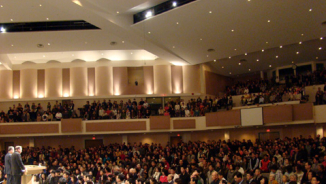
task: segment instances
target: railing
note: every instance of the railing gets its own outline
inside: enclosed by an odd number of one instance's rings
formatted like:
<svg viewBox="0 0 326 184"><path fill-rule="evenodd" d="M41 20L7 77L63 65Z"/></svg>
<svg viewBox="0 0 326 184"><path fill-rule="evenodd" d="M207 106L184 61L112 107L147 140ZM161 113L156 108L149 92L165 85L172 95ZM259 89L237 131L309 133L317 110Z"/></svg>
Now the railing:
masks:
<svg viewBox="0 0 326 184"><path fill-rule="evenodd" d="M241 127L260 126L268 126L301 124L314 123L326 123L326 105L315 106L311 103L306 103L304 104L278 105L234 110L209 113L202 117L194 117L172 118L168 116L152 116L148 119L101 120L84 121L81 119L62 119L61 121L51 122L34 122L12 123L4 123L0 124L0 137L46 136L61 135L82 135L99 134L142 133L165 132L196 131L219 129L224 129Z"/></svg>

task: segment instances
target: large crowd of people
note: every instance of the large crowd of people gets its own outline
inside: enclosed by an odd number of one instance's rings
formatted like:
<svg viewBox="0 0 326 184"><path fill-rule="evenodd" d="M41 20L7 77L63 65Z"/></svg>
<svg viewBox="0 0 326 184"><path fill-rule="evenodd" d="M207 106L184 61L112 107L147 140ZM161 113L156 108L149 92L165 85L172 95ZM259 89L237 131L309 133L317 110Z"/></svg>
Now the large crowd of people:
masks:
<svg viewBox="0 0 326 184"><path fill-rule="evenodd" d="M94 184L156 184L160 183L169 184L272 184L321 184L326 183L326 168L325 139L318 137L314 139L310 137L305 138L301 136L296 138L290 138L262 141L241 140L227 141L222 140L187 142L182 142L172 145L168 143L164 145L153 143L149 144L137 143L119 144L117 143L103 146L84 149L64 148L60 146L56 148L48 147L25 147L21 153L22 163L30 165L43 165L47 168L35 176L34 180L42 184ZM0 155L0 182L6 179L3 171L5 150Z"/></svg>

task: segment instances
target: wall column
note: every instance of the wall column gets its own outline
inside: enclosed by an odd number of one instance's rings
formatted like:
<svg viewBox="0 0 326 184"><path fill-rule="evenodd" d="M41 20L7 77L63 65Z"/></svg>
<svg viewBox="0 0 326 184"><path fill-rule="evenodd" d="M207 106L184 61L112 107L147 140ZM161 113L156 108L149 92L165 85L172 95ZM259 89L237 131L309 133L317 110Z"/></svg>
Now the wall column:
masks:
<svg viewBox="0 0 326 184"><path fill-rule="evenodd" d="M34 138L29 138L29 147L34 147Z"/></svg>
<svg viewBox="0 0 326 184"><path fill-rule="evenodd" d="M187 133L183 133L182 136L182 140L183 142L187 142L191 141L191 133L189 132L185 132Z"/></svg>
<svg viewBox="0 0 326 184"><path fill-rule="evenodd" d="M229 131L225 131L224 134L224 139L226 140L230 139L230 132Z"/></svg>
<svg viewBox="0 0 326 184"><path fill-rule="evenodd" d="M260 77L263 81L264 79L264 72L262 71L260 71Z"/></svg>
<svg viewBox="0 0 326 184"><path fill-rule="evenodd" d="M312 62L311 66L312 64L312 72L316 71L317 69L316 62Z"/></svg>
<svg viewBox="0 0 326 184"><path fill-rule="evenodd" d="M320 135L321 138L324 137L323 132L324 132L323 129L323 125L321 125L317 124L316 127L316 136Z"/></svg>
<svg viewBox="0 0 326 184"><path fill-rule="evenodd" d="M128 144L128 136L126 135L122 135L122 143Z"/></svg>

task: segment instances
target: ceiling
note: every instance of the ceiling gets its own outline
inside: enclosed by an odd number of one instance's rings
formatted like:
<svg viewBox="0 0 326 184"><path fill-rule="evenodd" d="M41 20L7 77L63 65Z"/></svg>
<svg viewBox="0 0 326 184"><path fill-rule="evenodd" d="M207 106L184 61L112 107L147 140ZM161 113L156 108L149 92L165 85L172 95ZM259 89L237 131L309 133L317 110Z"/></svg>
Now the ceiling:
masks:
<svg viewBox="0 0 326 184"><path fill-rule="evenodd" d="M0 61L4 64L0 68L17 69L24 67L30 63L35 63L43 67L50 61L58 61L55 65L81 60L88 62L93 62L96 66L98 60L104 59L114 61L114 66L127 64L131 66L148 61L146 65L165 64L195 64L206 63L212 66L218 74L230 76L265 70L294 63L300 63L317 60L326 62L326 26L321 25L326 19L323 13L326 8L326 1L318 0L276 0L270 1L248 0L199 0L148 19L133 25L133 14L161 3L165 0L60 0L56 1L40 0L27 1L15 0L0 0L0 23L17 22L27 22L59 20L84 20L100 28L100 30L15 33L0 33ZM42 48L37 47L37 44L43 44ZM241 59L247 60L239 65ZM213 49L212 53L207 51Z"/></svg>

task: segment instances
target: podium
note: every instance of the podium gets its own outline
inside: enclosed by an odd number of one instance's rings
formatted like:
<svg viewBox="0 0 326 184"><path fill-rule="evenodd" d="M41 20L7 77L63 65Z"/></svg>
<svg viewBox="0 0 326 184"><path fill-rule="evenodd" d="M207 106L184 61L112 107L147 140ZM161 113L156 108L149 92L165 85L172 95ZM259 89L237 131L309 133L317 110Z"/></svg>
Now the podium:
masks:
<svg viewBox="0 0 326 184"><path fill-rule="evenodd" d="M38 184L38 182L34 182L34 175L36 174L40 174L40 172L41 172L45 169L47 168L45 166L29 165L25 165L25 172L22 176L22 184L36 184L36 183Z"/></svg>

